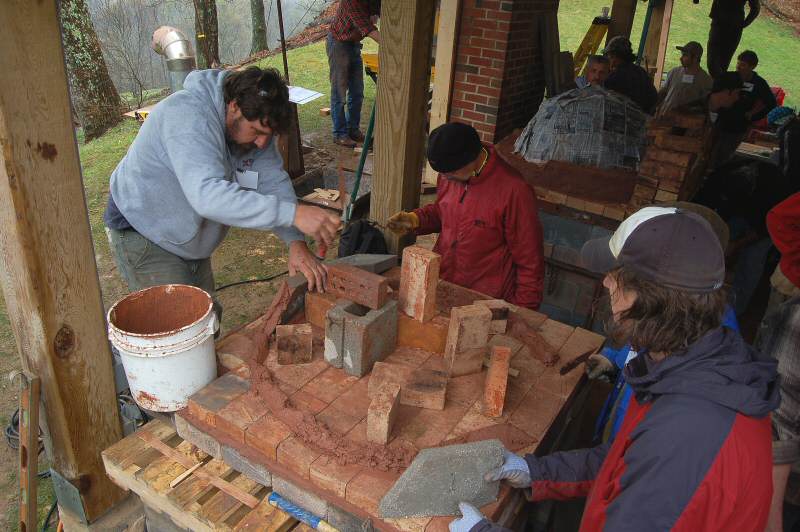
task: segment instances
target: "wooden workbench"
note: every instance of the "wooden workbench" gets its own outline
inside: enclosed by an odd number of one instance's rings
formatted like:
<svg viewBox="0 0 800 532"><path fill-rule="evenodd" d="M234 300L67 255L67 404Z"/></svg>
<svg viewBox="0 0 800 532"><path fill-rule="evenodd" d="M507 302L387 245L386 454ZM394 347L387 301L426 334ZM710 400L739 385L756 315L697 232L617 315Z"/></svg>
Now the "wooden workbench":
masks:
<svg viewBox="0 0 800 532"><path fill-rule="evenodd" d="M505 335L495 335L489 343L509 345L514 353L511 366L519 371L519 377L510 377L503 416L495 419L481 415L484 372L448 380L446 406L440 411L401 406L389 446L410 444L419 449L457 442L496 437L516 453L540 452L557 417L564 411L584 379L582 365L563 376L558 373L562 364L602 344L602 336L548 319L544 314L526 310L528 322L539 324L539 333L561 355L558 364L546 368L519 342ZM231 423L216 423L213 411L201 419L186 409L175 414L179 436L218 458L234 449L240 469L258 470L260 476L271 476L273 485L290 486L275 491L293 490L295 502L328 517L339 529L353 529L345 523L371 522L378 530L445 531L452 517L380 520L376 507L401 473L386 472L361 464L342 466L316 449L309 447L268 412L253 420L241 421L235 430L225 427ZM348 439L365 441L369 374L359 379L328 365L322 358L324 332L318 325L335 299L328 295L306 294L305 316L315 331L314 360L309 364L278 366L275 351L271 351L265 363L292 402ZM441 357L450 309L486 297L440 280L437 298L438 316L423 326L402 315L399 320L398 347L385 362L414 367L429 365ZM242 354L236 352L249 328L260 326L259 320L219 342L217 352L222 364L247 380L250 371L239 360ZM521 492L503 487L498 501L482 509L491 518L511 525L522 504ZM233 398L229 397L219 400L219 413ZM249 431L260 434L259 438L248 438ZM397 269L387 274L390 279L397 276Z"/></svg>

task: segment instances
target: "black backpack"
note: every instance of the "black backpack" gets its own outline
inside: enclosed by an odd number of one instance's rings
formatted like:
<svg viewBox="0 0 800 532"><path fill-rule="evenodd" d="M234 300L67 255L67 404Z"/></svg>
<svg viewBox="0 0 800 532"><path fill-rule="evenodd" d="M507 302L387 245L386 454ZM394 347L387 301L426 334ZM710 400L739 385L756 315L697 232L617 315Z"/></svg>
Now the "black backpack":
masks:
<svg viewBox="0 0 800 532"><path fill-rule="evenodd" d="M386 243L383 235L379 228L372 222L365 220L357 220L349 222L342 233L339 244L338 257L344 257L360 253L375 254L384 254L388 253Z"/></svg>

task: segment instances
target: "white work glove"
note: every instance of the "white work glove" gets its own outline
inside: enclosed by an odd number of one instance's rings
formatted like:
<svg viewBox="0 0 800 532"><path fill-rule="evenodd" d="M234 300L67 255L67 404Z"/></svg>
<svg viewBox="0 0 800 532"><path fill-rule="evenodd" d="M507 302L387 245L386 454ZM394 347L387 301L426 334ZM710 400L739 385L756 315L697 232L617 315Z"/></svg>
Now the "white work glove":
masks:
<svg viewBox="0 0 800 532"><path fill-rule="evenodd" d="M486 517L477 509L477 508L470 504L465 502L459 502L459 509L462 515L461 519L455 519L449 523L449 528L450 532L468 532L476 525Z"/></svg>
<svg viewBox="0 0 800 532"><path fill-rule="evenodd" d="M597 379L607 374L612 373L615 369L614 365L608 358L601 354L593 354L585 361L586 373L589 379Z"/></svg>
<svg viewBox="0 0 800 532"><path fill-rule="evenodd" d="M531 477L529 468L525 459L507 450L504 450L504 462L500 467L487 473L484 477L486 481L494 481L505 480L510 486L521 489L530 487L531 483Z"/></svg>

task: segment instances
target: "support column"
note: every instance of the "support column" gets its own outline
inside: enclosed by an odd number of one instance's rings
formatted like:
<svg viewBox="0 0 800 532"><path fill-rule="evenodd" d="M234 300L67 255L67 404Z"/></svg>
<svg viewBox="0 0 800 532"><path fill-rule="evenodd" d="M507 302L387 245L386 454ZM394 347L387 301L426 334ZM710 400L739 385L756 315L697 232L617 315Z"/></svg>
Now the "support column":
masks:
<svg viewBox="0 0 800 532"><path fill-rule="evenodd" d="M610 41L613 37L622 35L630 39L633 22L635 17L636 5L639 0L614 0L612 5L611 16L611 22L608 29L607 38L606 42Z"/></svg>
<svg viewBox="0 0 800 532"><path fill-rule="evenodd" d="M424 157L426 110L428 94L431 45L436 3L429 0L384 0L381 9L381 42L379 51L380 71L378 78L375 147L375 166L371 194L370 218L383 226L391 215L400 210L410 210L419 205L420 179ZM403 247L414 240L407 238L401 239L389 231L384 231L390 252L401 253Z"/></svg>
<svg viewBox="0 0 800 532"><path fill-rule="evenodd" d="M56 1L9 0L0 4L0 121L0 273L6 304L24 369L40 378L45 416L43 420L47 446L55 472L68 482L67 489L76 489L85 518L92 522L125 496L105 474L99 452L120 439L122 434L116 398L111 355L105 329L104 315L71 112Z"/></svg>
<svg viewBox="0 0 800 532"><path fill-rule="evenodd" d="M649 74L653 77L656 88L660 87L663 71L672 12L673 4L673 0L649 0L654 3L650 23L645 40L644 51L641 66L647 70Z"/></svg>

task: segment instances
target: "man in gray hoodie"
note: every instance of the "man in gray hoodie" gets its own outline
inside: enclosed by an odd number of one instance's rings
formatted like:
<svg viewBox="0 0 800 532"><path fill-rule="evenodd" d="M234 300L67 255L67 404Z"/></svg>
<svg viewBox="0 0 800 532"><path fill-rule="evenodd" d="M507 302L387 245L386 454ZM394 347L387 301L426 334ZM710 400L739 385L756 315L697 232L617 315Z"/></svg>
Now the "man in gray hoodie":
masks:
<svg viewBox="0 0 800 532"><path fill-rule="evenodd" d="M289 176L284 170L274 135L286 130L289 118L288 89L277 70L252 67L240 72L209 70L191 72L184 82L184 88L160 102L151 112L128 151L111 176L109 201L104 217L116 262L131 291L158 284L179 283L199 286L214 296L214 283L210 257L225 237L230 226L273 231L289 246L289 272L303 272L311 289L325 289L326 269L308 248L303 234L330 245L339 225L339 218L320 208L298 205Z"/></svg>

